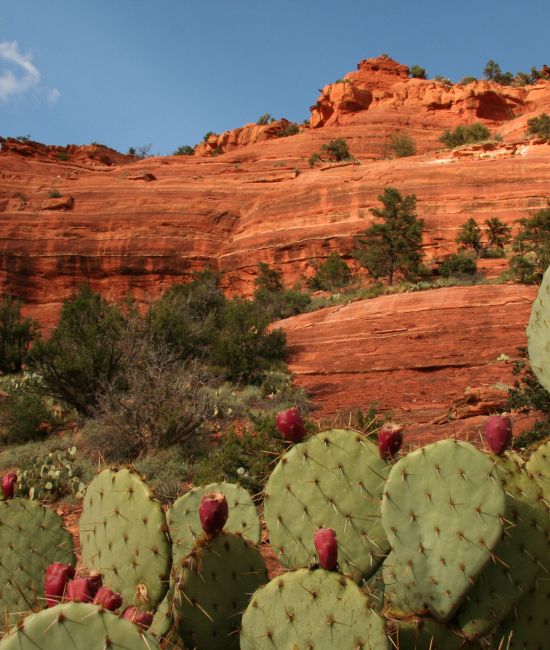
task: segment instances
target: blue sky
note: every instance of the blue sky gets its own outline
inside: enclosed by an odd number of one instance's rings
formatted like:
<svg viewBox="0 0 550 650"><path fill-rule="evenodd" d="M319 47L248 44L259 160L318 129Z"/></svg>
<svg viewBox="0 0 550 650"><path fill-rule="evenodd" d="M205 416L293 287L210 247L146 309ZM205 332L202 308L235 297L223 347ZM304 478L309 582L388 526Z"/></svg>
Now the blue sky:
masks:
<svg viewBox="0 0 550 650"><path fill-rule="evenodd" d="M301 121L309 116L308 107L316 101L318 89L356 67L358 60L386 53L402 63L423 65L431 76L442 75L456 81L466 75L480 76L487 59L495 59L503 70L515 72L550 62L548 31L550 8L549 0L462 0L456 3L443 0L362 0L135 0L0 0L0 136L28 135L47 144L86 144L96 140L121 151L151 143L153 153L168 154L181 144L196 144L208 130L219 132L255 120L264 113Z"/></svg>

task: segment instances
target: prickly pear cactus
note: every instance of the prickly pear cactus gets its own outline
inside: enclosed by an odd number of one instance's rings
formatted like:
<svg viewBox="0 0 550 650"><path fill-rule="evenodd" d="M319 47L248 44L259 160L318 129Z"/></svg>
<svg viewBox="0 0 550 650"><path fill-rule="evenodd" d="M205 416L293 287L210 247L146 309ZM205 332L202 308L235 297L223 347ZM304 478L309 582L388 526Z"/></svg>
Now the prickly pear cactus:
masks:
<svg viewBox="0 0 550 650"><path fill-rule="evenodd" d="M400 621L396 622L394 632L392 636L394 639L394 647L400 650L457 650L465 646L465 639L459 632L437 622L431 619L419 619L415 620Z"/></svg>
<svg viewBox="0 0 550 650"><path fill-rule="evenodd" d="M30 615L8 634L0 643L0 650L107 650L159 650L159 645L153 635L143 631L133 623L95 605L75 602L70 602Z"/></svg>
<svg viewBox="0 0 550 650"><path fill-rule="evenodd" d="M544 274L537 296L533 303L529 323L527 328L528 344L528 350L531 368L544 388L550 393L550 266Z"/></svg>
<svg viewBox="0 0 550 650"><path fill-rule="evenodd" d="M0 547L2 551L0 562L0 621L10 623L14 622L8 618L11 614L42 607L46 603L36 599L44 593L44 572L51 563L58 562L69 564L75 564L72 537L64 527L62 519L54 512L37 502L22 498L15 498L0 502Z"/></svg>
<svg viewBox="0 0 550 650"><path fill-rule="evenodd" d="M205 650L226 650L239 647L239 629L241 614L256 589L267 582L267 574L263 559L258 549L240 535L223 533L216 537L201 540L185 561L177 582L174 603L180 636L189 647Z"/></svg>
<svg viewBox="0 0 550 650"><path fill-rule="evenodd" d="M542 490L547 508L550 508L550 440L547 440L535 449L530 456L526 464L526 468L534 478Z"/></svg>
<svg viewBox="0 0 550 650"><path fill-rule="evenodd" d="M485 635L511 612L514 606L533 586L538 575L546 575L550 580L550 560L548 556L548 541L550 537L550 522L539 486L522 467L521 457L509 452L506 456L496 459L495 469L505 491L506 507L502 537L494 549L492 561L488 563L458 611L455 620L466 636L476 638Z"/></svg>
<svg viewBox="0 0 550 650"><path fill-rule="evenodd" d="M193 549L197 541L204 536L198 513L201 499L204 494L219 492L225 495L228 504L229 514L224 530L226 532L243 534L241 535L256 545L260 540L260 523L256 507L249 493L241 486L225 482L213 483L203 487L196 487L175 501L166 514L172 541L173 564L176 568L181 562Z"/></svg>
<svg viewBox="0 0 550 650"><path fill-rule="evenodd" d="M453 439L440 441L412 452L398 461L392 468L385 487L382 505L382 521L399 565L409 566L416 579L417 585L434 617L444 622L450 618L492 555L492 550L502 535L505 509L504 493L496 477L491 459L470 445Z"/></svg>
<svg viewBox="0 0 550 650"><path fill-rule="evenodd" d="M173 607L175 589L175 585L173 581L171 581L168 591L156 610L150 629L150 631L158 637L165 637L170 631L174 620Z"/></svg>
<svg viewBox="0 0 550 650"><path fill-rule="evenodd" d="M413 572L413 568L407 564L401 565L392 551L383 562L382 569L382 573L385 587L384 591L385 595L385 600L388 610L392 615L403 616L414 614L420 615L429 613L429 608L427 604L426 599L419 590Z"/></svg>
<svg viewBox="0 0 550 650"><path fill-rule="evenodd" d="M390 646L386 636L384 619L371 610L366 596L353 581L340 574L323 570L299 569L277 577L255 593L242 618L241 631L241 650L286 650L291 648L298 650L329 648L361 648L373 650L384 650Z"/></svg>
<svg viewBox="0 0 550 650"><path fill-rule="evenodd" d="M265 519L269 530L270 544L284 565L290 568L305 567L315 562L314 534L317 529L323 527L334 529L338 540L340 570L356 579L372 575L381 563L388 549L388 543L380 521L380 504L384 483L391 466L380 458L378 447L362 434L349 430L333 429L318 434L294 446L284 454L268 480L265 490Z"/></svg>
<svg viewBox="0 0 550 650"><path fill-rule="evenodd" d="M135 472L127 469L102 471L87 488L80 524L82 555L83 564L88 568L102 573L104 584L123 596L123 606L136 605L153 610L167 592L171 563L171 546L168 536L165 516L159 503L153 499L152 493Z"/></svg>

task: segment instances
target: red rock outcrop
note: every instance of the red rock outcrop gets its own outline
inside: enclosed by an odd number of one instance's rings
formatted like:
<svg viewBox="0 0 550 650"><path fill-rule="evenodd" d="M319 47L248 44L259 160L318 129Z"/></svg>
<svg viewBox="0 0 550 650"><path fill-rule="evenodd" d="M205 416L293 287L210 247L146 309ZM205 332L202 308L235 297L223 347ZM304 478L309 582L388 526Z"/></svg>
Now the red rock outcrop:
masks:
<svg viewBox="0 0 550 650"><path fill-rule="evenodd" d="M517 348L526 344L525 330L536 288L512 285L458 287L415 293L386 296L325 309L278 322L286 332L289 351L289 366L298 384L311 393L319 409L317 416L330 421L331 417L360 408L366 411L371 403L376 402L381 413L391 413L391 419L406 425L408 442L423 441L454 435L478 439L487 414L505 408L507 394L506 385L513 383L511 360L519 357Z"/></svg>

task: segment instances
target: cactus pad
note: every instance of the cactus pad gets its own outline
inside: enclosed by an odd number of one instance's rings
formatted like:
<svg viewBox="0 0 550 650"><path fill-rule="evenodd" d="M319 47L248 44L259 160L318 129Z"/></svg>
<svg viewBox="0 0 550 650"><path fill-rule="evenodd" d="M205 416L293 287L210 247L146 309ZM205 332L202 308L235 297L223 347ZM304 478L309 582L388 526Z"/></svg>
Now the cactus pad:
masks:
<svg viewBox="0 0 550 650"><path fill-rule="evenodd" d="M198 514L200 501L203 495L213 492L219 492L225 495L228 504L229 515L223 531L231 533L239 533L254 544L260 543L260 523L256 507L249 493L241 486L224 482L194 488L174 502L167 513L167 517L172 543L173 564L177 568L181 562L193 549L196 543L204 535Z"/></svg>
<svg viewBox="0 0 550 650"><path fill-rule="evenodd" d="M380 519L380 503L384 484L390 465L380 458L377 446L362 434L351 430L333 429L318 434L294 446L284 454L268 480L265 490L265 518L269 530L270 544L284 565L290 568L305 567L315 562L314 532L321 527L332 528L336 533L339 550L339 564L343 573L350 574L356 579L367 577L376 571L388 549L388 544Z"/></svg>
<svg viewBox="0 0 550 650"><path fill-rule="evenodd" d="M82 603L70 602L30 615L7 635L0 643L0 650L128 650L159 650L159 645L153 635L142 631L133 623L95 605Z"/></svg>
<svg viewBox="0 0 550 650"><path fill-rule="evenodd" d="M407 564L402 565L398 562L394 552L392 551L383 562L382 571L385 587L384 591L385 595L386 606L391 613L398 616L407 616L411 614L425 614L429 612L429 608L427 604L426 599L418 589L414 575L412 573L412 567Z"/></svg>
<svg viewBox="0 0 550 650"><path fill-rule="evenodd" d="M528 350L531 367L542 386L550 393L550 266L544 274L535 299L532 306L529 323L527 328L528 344Z"/></svg>
<svg viewBox="0 0 550 650"><path fill-rule="evenodd" d="M432 614L443 622L449 619L491 556L492 550L500 538L505 507L504 493L495 475L491 459L470 445L453 439L440 441L412 452L398 461L392 468L385 487L382 505L382 521L393 550L400 565L408 565L416 579L418 589L424 596Z"/></svg>
<svg viewBox="0 0 550 650"><path fill-rule="evenodd" d="M495 468L506 494L506 508L503 535L495 548L493 561L489 562L466 597L456 616L457 623L468 637L475 638L486 634L509 614L514 606L533 586L538 575L550 578L550 562L548 556L548 540L550 536L550 523L539 486L522 467L520 457L512 452L497 459Z"/></svg>
<svg viewBox="0 0 550 650"><path fill-rule="evenodd" d="M134 605L154 609L167 592L171 561L171 546L166 532L167 528L164 512L147 487L136 473L127 469L116 470L106 470L97 475L87 488L80 524L82 555L83 564L88 568L102 573L104 584L122 595L124 607Z"/></svg>
<svg viewBox="0 0 550 650"><path fill-rule="evenodd" d="M464 637L457 631L430 619L420 619L416 620L400 621L396 623L394 634L395 638L395 647L401 650L457 650L464 647L465 641Z"/></svg>
<svg viewBox="0 0 550 650"><path fill-rule="evenodd" d="M526 469L534 478L541 488L547 508L550 508L550 440L547 440L536 448L532 453L526 464Z"/></svg>
<svg viewBox="0 0 550 650"><path fill-rule="evenodd" d="M184 562L176 587L174 603L177 616L179 634L189 647L211 650L227 650L240 647L238 633L241 614L256 589L267 582L267 574L263 559L258 549L240 535L223 533L214 538L201 540Z"/></svg>
<svg viewBox="0 0 550 650"><path fill-rule="evenodd" d="M369 608L369 602L366 596L353 581L340 574L323 570L300 569L277 577L255 593L243 616L241 627L241 650L311 650L329 648L383 650L390 646L386 636L384 620Z"/></svg>
<svg viewBox="0 0 550 650"><path fill-rule="evenodd" d="M10 613L25 611L44 606L45 602L35 600L44 593L44 574L47 567L55 561L73 565L75 561L71 534L64 528L62 519L54 512L35 501L31 501L23 498L16 498L0 502L0 547L2 551L0 562L0 615L3 623Z"/></svg>
<svg viewBox="0 0 550 650"><path fill-rule="evenodd" d="M168 591L156 610L150 629L150 631L158 637L165 637L169 632L172 626L174 620L173 609L174 594L175 586L171 580Z"/></svg>

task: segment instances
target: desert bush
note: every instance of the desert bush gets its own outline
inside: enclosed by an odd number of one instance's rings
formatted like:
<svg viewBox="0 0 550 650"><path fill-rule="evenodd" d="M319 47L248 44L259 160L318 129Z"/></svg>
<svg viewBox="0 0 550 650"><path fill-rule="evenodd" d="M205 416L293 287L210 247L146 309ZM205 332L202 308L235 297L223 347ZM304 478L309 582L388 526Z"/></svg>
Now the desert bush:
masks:
<svg viewBox="0 0 550 650"><path fill-rule="evenodd" d="M489 248L500 249L504 249L504 246L508 244L511 240L511 228L505 224L497 217L493 217L485 220L486 230L486 234Z"/></svg>
<svg viewBox="0 0 550 650"><path fill-rule="evenodd" d="M6 431L4 436L5 442L12 444L40 440L47 436L51 424L55 419L53 413L43 399L32 385L22 387L13 391L6 400L5 409L5 425Z"/></svg>
<svg viewBox="0 0 550 650"><path fill-rule="evenodd" d="M13 373L20 372L23 364L27 357L30 345L38 331L36 322L28 318L22 318L20 301L4 295L0 303L0 372L5 373Z"/></svg>
<svg viewBox="0 0 550 650"><path fill-rule="evenodd" d="M550 207L538 211L531 217L523 218L518 221L520 227L512 245L514 253L509 262L510 267L516 279L524 283L539 283L544 272L550 264Z"/></svg>
<svg viewBox="0 0 550 650"><path fill-rule="evenodd" d="M502 72L499 64L492 60L489 60L486 65L484 69L484 74L486 79L494 82L501 85L511 85L513 80L513 74L510 72Z"/></svg>
<svg viewBox="0 0 550 650"><path fill-rule="evenodd" d="M312 154L308 160L308 163L309 167L313 167L317 165L321 161L321 157L319 153L317 152L316 152Z"/></svg>
<svg viewBox="0 0 550 650"><path fill-rule="evenodd" d="M194 155L195 151L193 146L188 145L183 145L179 147L174 151L173 155Z"/></svg>
<svg viewBox="0 0 550 650"><path fill-rule="evenodd" d="M60 151L57 155L57 159L60 161L67 161L69 160L69 156L68 152L64 151Z"/></svg>
<svg viewBox="0 0 550 650"><path fill-rule="evenodd" d="M328 143L323 144L321 148L326 152L330 160L338 162L344 161L352 159L352 156L349 150L348 145L346 140L342 138L331 139Z"/></svg>
<svg viewBox="0 0 550 650"><path fill-rule="evenodd" d="M400 133L390 135L389 144L390 151L397 157L404 157L413 156L416 150L414 141L408 134Z"/></svg>
<svg viewBox="0 0 550 650"><path fill-rule="evenodd" d="M455 240L461 249L470 249L474 251L476 255L479 255L483 247L481 239L482 232L480 227L477 223L474 218L470 218L464 223L463 223Z"/></svg>
<svg viewBox="0 0 550 650"><path fill-rule="evenodd" d="M61 197L61 193L56 189L50 189L48 193L48 197L51 198L59 198Z"/></svg>
<svg viewBox="0 0 550 650"><path fill-rule="evenodd" d="M259 117L256 123L258 125L267 125L275 121L273 117L272 117L270 113L265 113Z"/></svg>
<svg viewBox="0 0 550 650"><path fill-rule="evenodd" d="M413 65L409 70L410 77L422 79L427 79L427 76L426 69L422 67L417 65Z"/></svg>
<svg viewBox="0 0 550 650"><path fill-rule="evenodd" d="M289 123L287 126L277 132L277 137L286 137L298 134L300 130L298 124L294 123Z"/></svg>
<svg viewBox="0 0 550 650"><path fill-rule="evenodd" d="M281 272L270 268L266 263L260 263L258 269L258 274L255 280L256 289L254 295L255 302L262 306L266 313L270 321L286 318L304 312L311 301L311 298L308 293L303 292L298 289L285 289L282 283L281 276Z"/></svg>
<svg viewBox="0 0 550 650"><path fill-rule="evenodd" d="M461 146L466 144L470 144L487 140L490 136L490 131L486 126L480 123L474 123L468 126L458 126L452 131L446 130L439 139L444 144L450 148Z"/></svg>
<svg viewBox="0 0 550 650"><path fill-rule="evenodd" d="M172 502L184 492L184 484L189 482L192 476L192 467L187 452L180 446L176 445L166 449L156 450L145 455L134 461L133 465L145 478L149 486L153 488L156 496L163 503Z"/></svg>
<svg viewBox="0 0 550 650"><path fill-rule="evenodd" d="M532 118L527 121L528 131L528 135L535 135L546 139L550 139L550 116L543 112L540 116Z"/></svg>
<svg viewBox="0 0 550 650"><path fill-rule="evenodd" d="M440 275L447 277L463 274L475 274L477 270L477 266L475 257L466 253L456 253L458 254L453 254L446 257L439 268Z"/></svg>
<svg viewBox="0 0 550 650"><path fill-rule="evenodd" d="M464 76L459 82L460 85L467 85L471 83L476 82L478 79L476 77L472 76Z"/></svg>
<svg viewBox="0 0 550 650"><path fill-rule="evenodd" d="M350 283L351 277L351 272L349 267L346 263L336 251L332 251L324 262L317 267L315 275L308 280L307 284L311 289L333 291L345 287Z"/></svg>

